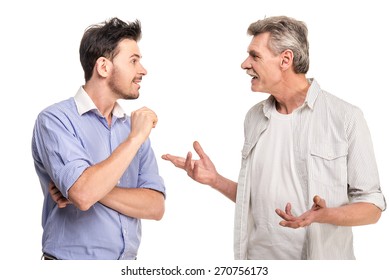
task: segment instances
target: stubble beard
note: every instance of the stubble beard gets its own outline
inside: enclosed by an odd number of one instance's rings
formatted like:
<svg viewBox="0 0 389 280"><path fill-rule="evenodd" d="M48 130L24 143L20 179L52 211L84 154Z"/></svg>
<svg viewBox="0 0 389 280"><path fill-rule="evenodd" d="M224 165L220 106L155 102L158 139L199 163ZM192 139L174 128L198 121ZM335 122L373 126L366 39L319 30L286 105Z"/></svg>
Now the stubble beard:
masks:
<svg viewBox="0 0 389 280"><path fill-rule="evenodd" d="M114 68L112 76L109 81L108 84L108 85L111 90L118 98L118 99L129 100L133 100L138 98L139 97L139 93L137 90L136 93L131 92L131 88L123 88L118 81L115 69Z"/></svg>

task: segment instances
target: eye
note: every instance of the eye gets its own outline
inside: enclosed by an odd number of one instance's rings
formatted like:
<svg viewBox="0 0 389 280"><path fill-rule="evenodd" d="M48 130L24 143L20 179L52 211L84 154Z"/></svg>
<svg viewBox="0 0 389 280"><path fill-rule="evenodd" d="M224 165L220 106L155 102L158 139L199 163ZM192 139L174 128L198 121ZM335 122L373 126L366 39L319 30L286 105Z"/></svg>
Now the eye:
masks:
<svg viewBox="0 0 389 280"><path fill-rule="evenodd" d="M252 59L256 61L260 60L262 58L255 52L250 52L249 54Z"/></svg>

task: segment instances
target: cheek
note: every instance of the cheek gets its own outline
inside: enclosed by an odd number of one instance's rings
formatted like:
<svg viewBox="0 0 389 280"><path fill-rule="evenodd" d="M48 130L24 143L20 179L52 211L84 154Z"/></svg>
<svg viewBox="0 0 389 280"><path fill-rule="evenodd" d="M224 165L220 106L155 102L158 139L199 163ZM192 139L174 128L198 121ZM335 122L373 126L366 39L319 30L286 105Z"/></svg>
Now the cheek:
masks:
<svg viewBox="0 0 389 280"><path fill-rule="evenodd" d="M135 79L136 75L136 73L135 69L129 68L128 70L127 68L126 74L127 78L131 80L131 81Z"/></svg>
<svg viewBox="0 0 389 280"><path fill-rule="evenodd" d="M265 67L262 71L265 76L269 78L268 79L276 80L279 79L280 75L280 69L276 66L272 65L269 67Z"/></svg>
<svg viewBox="0 0 389 280"><path fill-rule="evenodd" d="M132 82L134 80L135 76L133 72L128 70L129 69L125 69L125 70L120 72L119 77L122 82Z"/></svg>

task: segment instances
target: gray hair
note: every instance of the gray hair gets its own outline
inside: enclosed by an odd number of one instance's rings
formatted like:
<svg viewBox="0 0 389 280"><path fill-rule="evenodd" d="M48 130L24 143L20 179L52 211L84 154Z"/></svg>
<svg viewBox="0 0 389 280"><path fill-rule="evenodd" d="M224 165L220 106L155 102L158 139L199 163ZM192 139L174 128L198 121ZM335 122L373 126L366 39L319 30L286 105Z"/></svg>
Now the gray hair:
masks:
<svg viewBox="0 0 389 280"><path fill-rule="evenodd" d="M286 16L277 16L273 17L270 17L259 20L251 24L246 32L253 37L259 34L269 32L270 34L268 46L271 51L275 54L279 54L288 49L292 51L294 56L293 62L294 72L306 74L309 68L309 43L307 38L308 30L305 23Z"/></svg>

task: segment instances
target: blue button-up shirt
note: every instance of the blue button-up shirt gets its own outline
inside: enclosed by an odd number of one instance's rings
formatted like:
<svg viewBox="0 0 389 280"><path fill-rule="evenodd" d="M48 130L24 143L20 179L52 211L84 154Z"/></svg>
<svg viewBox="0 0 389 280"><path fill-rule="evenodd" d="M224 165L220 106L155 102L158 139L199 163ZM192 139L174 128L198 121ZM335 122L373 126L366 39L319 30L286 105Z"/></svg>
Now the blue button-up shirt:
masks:
<svg viewBox="0 0 389 280"><path fill-rule="evenodd" d="M37 118L33 133L32 146L32 153L36 170L44 195L42 218L43 234L42 243L43 251L60 259L132 259L136 257L141 238L141 220L123 215L99 203L94 204L88 211L81 211L73 205L60 209L52 199L48 191L48 184L51 179L64 196L68 198L68 191L85 169L106 159L128 136L131 130L130 118L125 114L119 104L114 105L111 127L106 121L81 86L75 97L50 106L41 112ZM128 188L146 188L153 189L165 194L165 188L163 180L159 175L156 159L148 138L141 147L131 163L118 182L117 186Z"/></svg>

